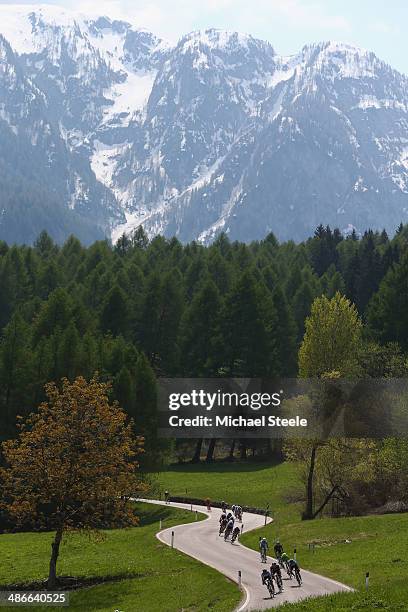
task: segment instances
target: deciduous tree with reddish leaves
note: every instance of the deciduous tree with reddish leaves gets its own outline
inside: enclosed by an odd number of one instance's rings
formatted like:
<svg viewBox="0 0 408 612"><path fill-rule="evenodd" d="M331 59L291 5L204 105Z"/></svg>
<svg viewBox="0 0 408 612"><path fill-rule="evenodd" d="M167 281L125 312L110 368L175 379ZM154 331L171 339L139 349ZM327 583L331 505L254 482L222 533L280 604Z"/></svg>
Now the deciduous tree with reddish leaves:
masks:
<svg viewBox="0 0 408 612"><path fill-rule="evenodd" d="M61 388L52 382L46 386L47 401L20 424L19 438L2 443L5 466L0 472L2 488L3 505L18 525L30 522L38 527L56 530L52 544L47 587L53 589L57 584L57 563L61 542L65 533L72 529L95 533L104 528L131 526L138 523L131 497L145 489L138 472L137 456L143 451L143 439L134 436L131 423L117 402L111 402L109 398L109 386L95 378L89 381L79 376L72 383L63 378Z"/></svg>

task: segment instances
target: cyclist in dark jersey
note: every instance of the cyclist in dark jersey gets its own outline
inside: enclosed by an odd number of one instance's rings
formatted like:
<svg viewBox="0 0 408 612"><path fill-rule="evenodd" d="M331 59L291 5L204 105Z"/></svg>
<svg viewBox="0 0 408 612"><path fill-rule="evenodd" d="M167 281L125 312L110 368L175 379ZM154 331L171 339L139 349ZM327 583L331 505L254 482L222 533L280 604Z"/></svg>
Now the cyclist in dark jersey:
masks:
<svg viewBox="0 0 408 612"><path fill-rule="evenodd" d="M271 576L275 579L278 586L280 590L283 590L283 584L281 570L279 565L276 561L271 564L270 570Z"/></svg>
<svg viewBox="0 0 408 612"><path fill-rule="evenodd" d="M279 540L277 540L274 546L275 557L278 559L280 558L284 550L282 545Z"/></svg>

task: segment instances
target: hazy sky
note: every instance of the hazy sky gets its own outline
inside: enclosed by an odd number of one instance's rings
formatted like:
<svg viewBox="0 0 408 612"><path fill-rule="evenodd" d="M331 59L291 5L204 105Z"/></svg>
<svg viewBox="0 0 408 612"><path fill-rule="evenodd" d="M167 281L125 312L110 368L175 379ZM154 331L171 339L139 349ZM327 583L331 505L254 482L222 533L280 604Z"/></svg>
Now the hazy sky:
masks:
<svg viewBox="0 0 408 612"><path fill-rule="evenodd" d="M242 31L270 41L278 53L289 54L299 50L305 43L323 40L340 40L353 43L371 50L398 69L408 74L408 0L194 0L63 0L55 2L49 1L44 3L59 5L84 12L89 12L124 18L138 26L147 28L166 38L176 40L180 35L192 30L210 27ZM0 0L0 4L21 4L18 2L5 2Z"/></svg>

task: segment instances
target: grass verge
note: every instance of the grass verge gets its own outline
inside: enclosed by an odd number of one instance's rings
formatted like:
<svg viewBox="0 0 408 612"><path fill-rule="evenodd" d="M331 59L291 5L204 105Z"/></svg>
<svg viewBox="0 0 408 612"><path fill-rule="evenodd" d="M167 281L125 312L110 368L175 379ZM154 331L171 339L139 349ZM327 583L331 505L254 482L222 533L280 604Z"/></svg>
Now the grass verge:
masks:
<svg viewBox="0 0 408 612"><path fill-rule="evenodd" d="M142 524L137 528L105 531L105 542L96 542L78 534L73 534L66 539L61 548L58 570L60 575L80 577L85 580L90 579L110 580L94 586L70 591L70 610L81 612L87 611L110 612L117 609L126 612L174 612L180 610L199 612L210 610L214 612L232 612L241 597L237 587L217 572L159 542L155 536L159 528L159 520L163 520L163 528L182 523L188 523L195 519L195 514L166 507L138 504L138 513ZM19 533L0 535L2 558L0 566L0 589L8 585L24 585L43 579L47 571L52 533ZM50 608L36 607L38 611ZM11 606L3 610L15 610Z"/></svg>

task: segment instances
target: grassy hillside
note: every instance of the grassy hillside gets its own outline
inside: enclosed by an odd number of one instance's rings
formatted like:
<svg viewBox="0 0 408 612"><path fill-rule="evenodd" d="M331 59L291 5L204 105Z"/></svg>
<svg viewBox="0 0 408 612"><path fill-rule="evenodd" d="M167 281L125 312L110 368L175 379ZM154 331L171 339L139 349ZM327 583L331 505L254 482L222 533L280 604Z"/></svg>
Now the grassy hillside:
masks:
<svg viewBox="0 0 408 612"><path fill-rule="evenodd" d="M406 610L408 597L408 516L404 514L336 519L325 519L282 525L270 525L264 530L271 544L278 536L290 554L296 546L298 560L302 567L341 581L355 588L359 593L331 596L318 604L315 600L286 608L292 611L349 610L371 609ZM250 533L243 536L242 541L245 545L256 548L257 544L257 536ZM370 574L370 587L368 596L365 591L365 574L368 570ZM315 553L309 551L308 544L315 542Z"/></svg>
<svg viewBox="0 0 408 612"><path fill-rule="evenodd" d="M289 463L285 463L274 466L249 462L247 463L217 463L193 465L180 465L172 466L165 472L160 473L155 477L159 485L161 491L168 489L171 495L196 497L204 499L208 497L217 501L225 500L228 504L237 503L264 508L269 504L271 513L275 518L279 517L284 522L297 520L300 515L300 508L299 504L287 502L299 495L301 484L296 466Z"/></svg>
<svg viewBox="0 0 408 612"><path fill-rule="evenodd" d="M156 507L138 504L141 526L130 529L109 531L104 534L106 538L104 542L93 542L77 534L71 536L63 543L59 565L59 574L69 576L79 576L84 580L105 579L110 581L71 592L70 610L81 612L85 611L111 612L115 609L143 612L157 612L183 610L229 612L234 609L241 596L236 586L217 572L162 544L155 537L161 517L165 527L194 520L194 514L165 507ZM19 533L0 536L2 560L0 567L0 588L13 584L22 584L43 579L47 572L52 534Z"/></svg>
<svg viewBox="0 0 408 612"><path fill-rule="evenodd" d="M232 501L263 507L270 503L274 523L262 529L272 543L278 536L290 553L296 545L300 566L352 585L358 592L310 600L280 607L281 612L318 612L380 609L390 611L406 611L408 598L408 515L392 515L335 519L321 519L305 522L300 520L300 505L294 500L301 486L295 466L288 464L271 467L250 463L241 465L221 464L175 467L157 477L163 490L167 487L172 494L187 495ZM237 588L215 571L161 544L155 537L161 517L165 526L194 520L194 515L167 507L156 507L140 504L141 526L133 529L107 531L104 543L92 542L78 535L71 536L62 547L59 569L61 574L79 576L84 580L105 579L109 581L71 592L71 609L79 612L84 610L106 612L116 609L149 612L189 610L199 612L210 609L217 612L232 612L240 598ZM0 535L2 558L0 566L0 587L43 579L47 571L51 534L30 534ZM242 541L247 546L257 547L259 532L244 534ZM370 591L365 593L364 580L366 570L370 572ZM308 543L315 543L315 553L309 552Z"/></svg>
<svg viewBox="0 0 408 612"><path fill-rule="evenodd" d="M359 517L335 519L325 518L312 521L300 521L301 504L295 501L302 486L296 466L292 464L284 464L273 467L250 463L246 464L221 464L176 466L158 476L161 488L168 488L171 494L178 495L187 494L192 496L212 498L264 507L269 502L274 522L261 530L272 544L278 536L290 554L295 547L301 567L341 581L355 588L357 592L316 599L280 608L284 612L321 612L351 610L408 610L408 514ZM244 533L241 542L257 550L259 532ZM366 594L364 586L366 571L370 571L370 591ZM308 543L315 543L315 553L309 552Z"/></svg>

